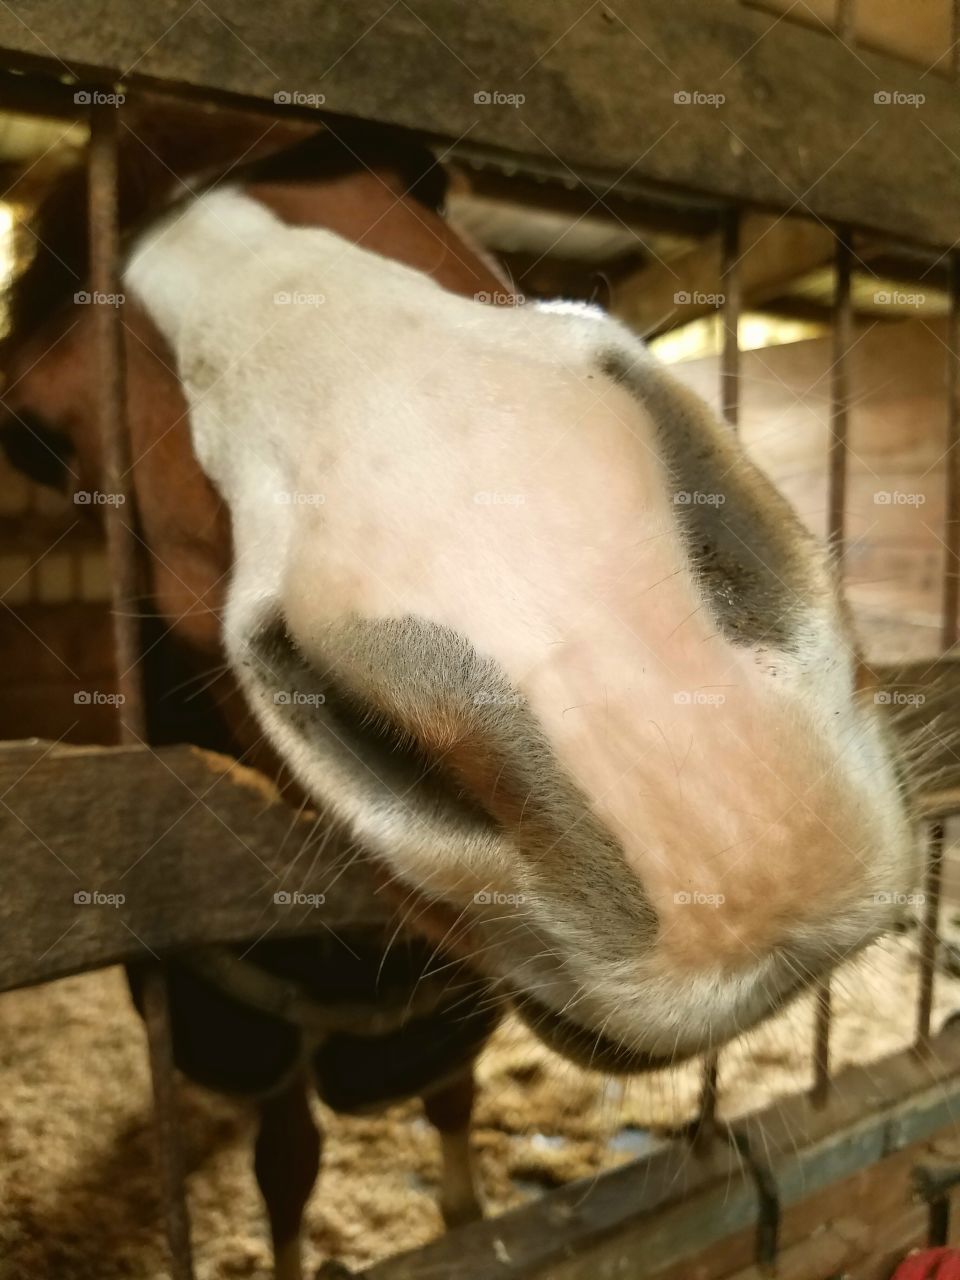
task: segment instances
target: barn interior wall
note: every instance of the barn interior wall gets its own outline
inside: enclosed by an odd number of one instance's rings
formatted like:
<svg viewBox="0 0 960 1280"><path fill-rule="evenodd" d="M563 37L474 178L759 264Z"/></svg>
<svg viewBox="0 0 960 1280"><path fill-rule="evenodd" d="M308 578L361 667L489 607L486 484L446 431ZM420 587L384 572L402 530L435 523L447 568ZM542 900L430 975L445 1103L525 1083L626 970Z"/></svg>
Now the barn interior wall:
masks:
<svg viewBox="0 0 960 1280"><path fill-rule="evenodd" d="M945 399L946 346L944 321L920 319L858 325L850 358L851 393L846 572L847 589L868 661L895 662L935 657L940 651L940 611L943 558ZM830 375L834 360L830 337L742 353L741 433L748 452L793 503L807 526L820 537L827 530L827 464L830 429ZM675 364L674 372L716 406L719 401L719 361L712 357Z"/></svg>

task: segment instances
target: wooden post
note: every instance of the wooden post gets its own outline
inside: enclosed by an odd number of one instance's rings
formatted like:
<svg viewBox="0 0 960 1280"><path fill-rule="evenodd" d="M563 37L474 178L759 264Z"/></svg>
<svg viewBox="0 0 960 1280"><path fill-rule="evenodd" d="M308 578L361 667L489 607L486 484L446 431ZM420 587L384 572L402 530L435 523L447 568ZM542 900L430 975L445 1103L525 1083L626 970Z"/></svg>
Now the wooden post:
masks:
<svg viewBox="0 0 960 1280"><path fill-rule="evenodd" d="M113 499L104 506L112 585L113 626L119 707L119 731L121 743L143 742L146 736L146 717L141 679L139 618L143 597L127 407L119 253L118 200L119 161L118 152L119 108L115 95L96 91L91 109L88 172L90 243L90 291L93 310L99 421L103 482ZM190 1238L174 1092L173 1059L167 987L163 968L151 963L146 969L144 985L144 1013L152 1078L158 1161L173 1280L193 1280Z"/></svg>

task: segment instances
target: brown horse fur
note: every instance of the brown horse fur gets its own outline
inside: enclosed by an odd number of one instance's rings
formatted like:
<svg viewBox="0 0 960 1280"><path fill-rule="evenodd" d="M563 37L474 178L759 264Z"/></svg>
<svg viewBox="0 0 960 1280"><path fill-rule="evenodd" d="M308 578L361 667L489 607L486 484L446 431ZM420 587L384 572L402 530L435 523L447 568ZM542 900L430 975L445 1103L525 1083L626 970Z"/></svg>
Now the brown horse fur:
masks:
<svg viewBox="0 0 960 1280"><path fill-rule="evenodd" d="M500 1016L488 988L454 967L448 970L447 994L434 1011L386 1036L336 1035L320 1040L221 991L185 961L168 965L176 1061L188 1075L211 1088L263 1097L255 1167L269 1213L279 1277L299 1277L298 1225L319 1166L320 1142L303 1090L309 1081L332 1107L352 1111L421 1093L443 1139L446 1161L441 1203L447 1221L462 1221L481 1211L469 1162L470 1063ZM360 126L320 132L241 118L225 130L223 121L149 104L147 111L126 114L122 126L119 213L126 236L198 173L228 173L241 157L261 199L293 223L323 223L436 277L447 288L468 292L501 287L503 281L441 220L444 174L428 151ZM196 463L188 432L186 403L165 342L140 308L128 301L124 318L134 479L148 588L143 629L150 732L154 742L188 740L229 752L275 777L283 766L255 726L230 676L221 672L195 696L196 679L223 665L219 618L231 557L230 522L223 505ZM68 488L97 488L101 471L92 378L90 308L72 306L73 295L87 285L86 174L82 156L67 152L35 167L14 195L31 214L22 234L34 253L9 293L10 330L1 350L5 380L3 438L13 462L36 479ZM345 987L372 1008L395 1007L402 1016L428 968L444 971L445 957L435 946L393 929L387 935L261 943L248 958L272 975L297 979L320 1004ZM295 783L279 776L293 804L302 800ZM130 981L139 1004L140 975L132 969ZM405 892L399 899L408 914L416 915Z"/></svg>
<svg viewBox="0 0 960 1280"><path fill-rule="evenodd" d="M913 873L915 840L902 774L876 710L856 689L856 649L830 561L702 403L681 389L629 332L594 309L570 306L481 307L498 278L437 214L429 165L363 131L335 142L327 135L178 201L166 182L147 181L124 215L132 245L123 279L135 300L127 325L135 483L151 571L151 603L181 645L212 657L222 638L243 701L228 678L211 690L227 728L256 751L260 739L240 722L248 707L299 784L415 893L426 893L462 914L477 967L563 1053L614 1070L637 1070L708 1049L755 1023L890 924ZM13 421L33 413L77 444L75 471L96 483L87 321L64 308L32 335L20 323L6 404ZM322 1089L366 1079L363 1048L340 1041L311 1060ZM49 266L28 274L48 309L66 282ZM314 285L323 291L323 308L277 306ZM197 462L231 509L233 553L217 500ZM323 506L291 502L291 491L324 498Z"/></svg>

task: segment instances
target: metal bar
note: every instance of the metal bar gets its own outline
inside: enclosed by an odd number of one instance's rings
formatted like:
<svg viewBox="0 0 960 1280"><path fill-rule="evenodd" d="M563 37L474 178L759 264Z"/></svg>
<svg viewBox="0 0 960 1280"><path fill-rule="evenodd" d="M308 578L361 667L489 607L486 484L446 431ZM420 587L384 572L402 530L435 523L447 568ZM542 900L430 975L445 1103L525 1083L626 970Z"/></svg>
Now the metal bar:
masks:
<svg viewBox="0 0 960 1280"><path fill-rule="evenodd" d="M102 459L102 482L114 500L104 506L107 546L111 569L113 635L119 695L119 734L124 744L144 740L146 725L139 667L139 617L142 596L139 545L134 533L136 518L131 475L131 450L126 418L126 377L123 341L122 307L106 302L120 294L117 210L118 150L118 108L104 104L92 107L89 159L90 291L92 302L98 421Z"/></svg>
<svg viewBox="0 0 960 1280"><path fill-rule="evenodd" d="M958 640L958 606L960 602L960 257L955 250L950 256L950 307L947 325L947 425L945 459L945 505L943 531L944 561L942 590L941 645L945 651L951 649Z"/></svg>
<svg viewBox="0 0 960 1280"><path fill-rule="evenodd" d="M142 990L143 1014L147 1035L154 1109L154 1135L170 1263L171 1280L194 1280L189 1215L186 1200L179 1118L175 1092L174 1067L168 986L164 969L151 961L144 969Z"/></svg>
<svg viewBox="0 0 960 1280"><path fill-rule="evenodd" d="M941 894L944 830L942 822L931 825L927 866L924 881L924 907L920 945L920 975L918 992L915 1048L920 1053L927 1053L930 1047L935 965L936 961Z"/></svg>
<svg viewBox="0 0 960 1280"><path fill-rule="evenodd" d="M105 505L107 545L111 564L113 625L119 704L119 732L122 743L143 741L147 732L140 667L139 618L142 592L140 558L135 534L136 514L131 472L131 448L127 420L126 371L121 307L106 300L120 296L118 204L118 107L101 101L91 107L88 185L91 278L94 330L94 350L103 481L115 500ZM158 1162L173 1280L194 1280L174 1090L173 1061L166 979L161 967L150 965L144 982L144 1010L153 1088Z"/></svg>
<svg viewBox="0 0 960 1280"><path fill-rule="evenodd" d="M849 406L850 397L848 356L852 343L853 321L851 295L852 256L849 232L843 228L837 234L835 261L835 282L831 379L831 429L829 453L828 492L828 537L840 571L845 549Z"/></svg>
<svg viewBox="0 0 960 1280"><path fill-rule="evenodd" d="M829 1097L832 1085L830 1067L830 1041L832 1025L832 994L830 984L826 981L818 984L816 988L816 1004L814 1038L814 1079L810 1094L810 1100L814 1106L821 1107L825 1105Z"/></svg>
<svg viewBox="0 0 960 1280"><path fill-rule="evenodd" d="M739 324L742 301L742 292L739 274L741 217L739 209L733 209L725 213L722 234L721 292L724 298L722 312L723 343L721 361L721 405L724 418L735 428L739 425L740 397L740 367Z"/></svg>
<svg viewBox="0 0 960 1280"><path fill-rule="evenodd" d="M945 461L945 487L943 533L944 553L941 612L941 644L944 651L950 651L958 640L958 605L960 601L960 259L954 250L950 255L950 307L947 325L947 423ZM929 1050L939 928L945 829L942 821L931 826L925 877L915 1047L922 1054ZM952 10L954 38L960 31L960 0L954 0ZM955 71L959 55L955 43L951 52Z"/></svg>
<svg viewBox="0 0 960 1280"><path fill-rule="evenodd" d="M766 1155L758 1155L747 1134L730 1127L726 1132L727 1139L740 1153L755 1183L758 1202L758 1209L755 1240L755 1266L764 1275L775 1275L779 1252L779 1240L782 1214L776 1176L766 1160Z"/></svg>
<svg viewBox="0 0 960 1280"><path fill-rule="evenodd" d="M950 1202L948 1197L941 1197L930 1201L929 1208L927 1244L931 1247L942 1247L948 1245L950 1225Z"/></svg>
<svg viewBox="0 0 960 1280"><path fill-rule="evenodd" d="M849 408L850 393L848 357L852 342L851 262L852 256L849 234L845 228L837 232L835 256L835 283L831 380L831 428L828 463L828 539L838 572L842 577L845 546ZM830 983L828 979L817 985L814 1039L814 1079L809 1098L815 1106L824 1106L830 1094L830 1042L832 1026L832 1001Z"/></svg>
<svg viewBox="0 0 960 1280"><path fill-rule="evenodd" d="M960 81L960 0L952 0L951 13L951 54L950 67L952 78Z"/></svg>
<svg viewBox="0 0 960 1280"><path fill-rule="evenodd" d="M713 1052L706 1057L703 1066L703 1080L697 1118L694 1124L693 1137L695 1144L700 1146L713 1140L716 1134L716 1118L719 1080L718 1069L718 1052Z"/></svg>
<svg viewBox="0 0 960 1280"><path fill-rule="evenodd" d="M944 1167L920 1165L913 1170L912 1181L917 1195L925 1201L928 1207L928 1225L927 1244L932 1247L942 1247L950 1242L951 1194L960 1184L960 1166Z"/></svg>
<svg viewBox="0 0 960 1280"><path fill-rule="evenodd" d="M856 37L856 0L836 0L836 8L834 28L840 39L847 43L852 43Z"/></svg>

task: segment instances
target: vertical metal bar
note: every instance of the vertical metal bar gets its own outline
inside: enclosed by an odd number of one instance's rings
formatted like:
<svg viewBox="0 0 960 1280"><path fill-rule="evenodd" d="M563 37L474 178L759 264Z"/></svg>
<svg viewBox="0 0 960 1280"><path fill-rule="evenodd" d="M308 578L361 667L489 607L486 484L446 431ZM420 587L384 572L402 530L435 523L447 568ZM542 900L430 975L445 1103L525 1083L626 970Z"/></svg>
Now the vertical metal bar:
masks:
<svg viewBox="0 0 960 1280"><path fill-rule="evenodd" d="M732 209L725 214L722 235L721 289L724 298L722 310L723 342L721 360L721 405L724 418L735 428L739 425L740 407L740 367L739 324L742 301L742 293L739 272L740 238L740 210Z"/></svg>
<svg viewBox="0 0 960 1280"><path fill-rule="evenodd" d="M716 1117L719 1081L718 1066L718 1052L711 1052L704 1061L701 1092L699 1101L698 1114L694 1127L694 1142L699 1146L709 1143L716 1136Z"/></svg>
<svg viewBox="0 0 960 1280"><path fill-rule="evenodd" d="M931 1200L929 1207L927 1245L932 1248L947 1246L949 1242L950 1222L950 1200L948 1195Z"/></svg>
<svg viewBox="0 0 960 1280"><path fill-rule="evenodd" d="M832 1023L832 993L829 981L824 981L817 984L814 1035L814 1079L810 1094L810 1099L814 1106L821 1107L825 1105L830 1095L831 1077L830 1047Z"/></svg>
<svg viewBox="0 0 960 1280"><path fill-rule="evenodd" d="M960 602L960 255L955 251L950 254L950 307L947 325L947 428L945 458L945 506L943 532L944 560L942 591L941 644L945 651L951 649L958 639L958 606Z"/></svg>
<svg viewBox="0 0 960 1280"><path fill-rule="evenodd" d="M741 214L739 208L731 208L724 214L721 242L721 260L722 324L723 340L720 365L720 398L723 417L735 429L739 428L740 408L740 369L739 324L742 298L739 269ZM698 1144L711 1141L715 1134L719 1084L718 1053L712 1052L704 1061L701 1091L694 1137Z"/></svg>
<svg viewBox="0 0 960 1280"><path fill-rule="evenodd" d="M835 283L831 380L831 425L828 465L828 538L838 572L842 577L845 546L849 410L850 393L848 356L852 343L853 319L851 293L852 256L849 233L844 229L837 234L835 253ZM813 1055L814 1077L809 1100L816 1106L824 1106L831 1094L831 1067L832 997L829 979L817 984Z"/></svg>
<svg viewBox="0 0 960 1280"><path fill-rule="evenodd" d="M139 626L137 618L141 608L140 558L135 533L134 495L130 479L131 450L126 415L126 381L121 308L104 300L119 295L119 237L117 215L118 149L118 108L104 103L92 106L89 163L90 286L95 347L98 422L102 460L102 482L115 501L104 506L107 546L111 568L113 635L120 701L119 728L121 742L141 742L147 733L139 666Z"/></svg>
<svg viewBox="0 0 960 1280"><path fill-rule="evenodd" d="M116 499L104 507L112 584L113 630L120 702L120 741L142 741L147 731L139 661L139 615L142 595L133 486L130 482L131 449L128 427L122 309L105 301L120 294L118 206L118 107L99 102L91 108L88 183L91 289L95 344L95 366L104 486ZM152 1076L158 1159L173 1280L194 1280L178 1128L175 1111L172 1050L165 976L160 966L149 965L144 977L144 1012Z"/></svg>
<svg viewBox="0 0 960 1280"><path fill-rule="evenodd" d="M856 38L856 0L836 0L836 4L834 28L837 34L843 42L852 43Z"/></svg>
<svg viewBox="0 0 960 1280"><path fill-rule="evenodd" d="M837 233L835 255L835 282L831 379L831 429L829 451L828 494L828 538L839 569L841 573L845 548L849 409L850 394L848 356L852 343L853 319L851 297L851 271L852 255L849 234L845 228Z"/></svg>
<svg viewBox="0 0 960 1280"><path fill-rule="evenodd" d="M721 238L721 260L722 324L723 340L720 364L720 398L723 417L735 429L739 426L740 406L740 371L739 325L741 310L742 294L739 273L741 210L735 206L724 213ZM718 1055L715 1051L705 1059L695 1136L697 1142L710 1141L715 1133L718 1096Z"/></svg>
<svg viewBox="0 0 960 1280"><path fill-rule="evenodd" d="M930 827L928 858L923 888L924 898L920 945L920 974L918 994L915 1049L921 1053L927 1053L930 1044L931 1026L941 893L944 834L943 824L938 822Z"/></svg>
<svg viewBox="0 0 960 1280"><path fill-rule="evenodd" d="M947 325L947 424L945 458L945 487L943 533L944 553L941 606L941 644L944 651L950 651L958 641L958 606L960 602L960 256L953 250L949 257L950 306ZM921 924L920 969L917 1004L916 1048L921 1054L929 1050L937 952L939 937L941 890L945 831L943 822L931 826L924 884L924 907ZM955 0L953 11L955 37L960 0Z"/></svg>
<svg viewBox="0 0 960 1280"><path fill-rule="evenodd" d="M951 13L951 49L950 70L953 80L960 80L960 0L952 0Z"/></svg>

